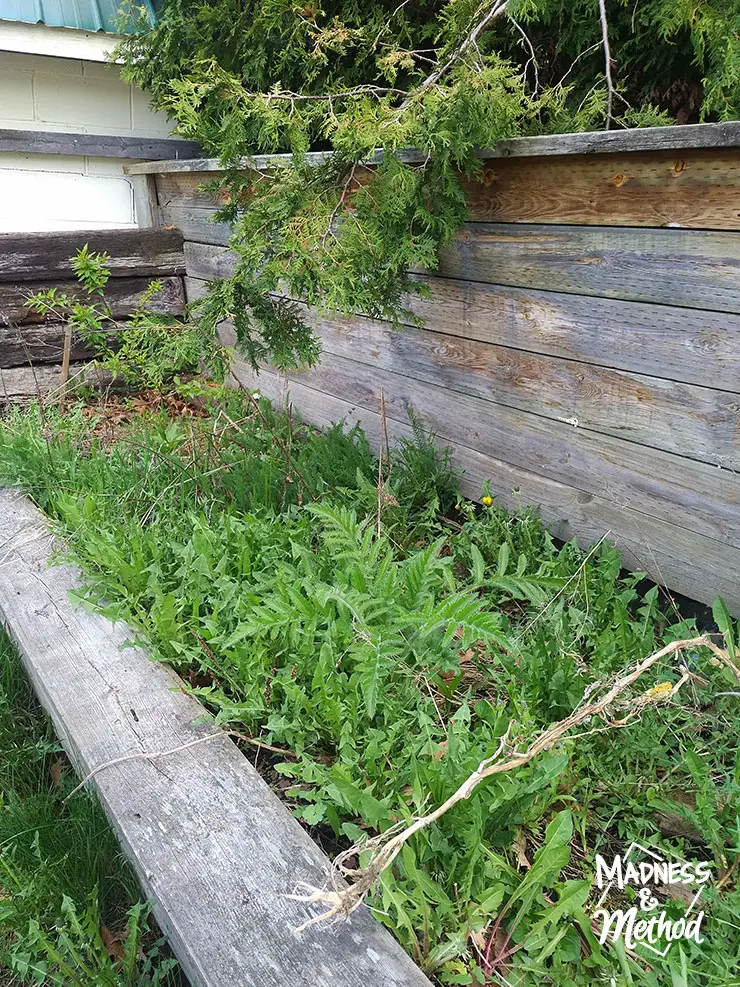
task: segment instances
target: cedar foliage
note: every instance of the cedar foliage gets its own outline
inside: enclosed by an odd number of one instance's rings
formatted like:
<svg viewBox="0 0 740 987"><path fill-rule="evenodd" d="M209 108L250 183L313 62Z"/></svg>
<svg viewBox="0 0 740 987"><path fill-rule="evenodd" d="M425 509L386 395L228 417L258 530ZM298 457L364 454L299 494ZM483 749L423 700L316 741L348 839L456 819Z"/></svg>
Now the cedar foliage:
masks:
<svg viewBox="0 0 740 987"><path fill-rule="evenodd" d="M209 334L225 316L234 320L240 343L254 366L268 359L282 367L314 363L320 354L316 340L295 304L275 297L278 292L321 309L348 314L358 310L396 324L412 319L404 306L404 295L425 289L408 275L410 267L436 268L439 254L468 216L459 177L476 178L482 169L475 150L516 135L737 118L740 110L740 6L733 0L606 0L614 93L608 99L599 0L296 0L165 0L157 27L128 37L117 50L127 76L150 92L154 106L171 114L181 134L196 141L229 168L218 184L222 219L232 222L239 263L233 278L216 281L200 307L199 320ZM288 151L293 158L267 170L238 171L243 156ZM305 156L311 149L334 152L319 167ZM402 152L410 147L419 152L412 162ZM377 151L383 151L378 165L368 166Z"/></svg>

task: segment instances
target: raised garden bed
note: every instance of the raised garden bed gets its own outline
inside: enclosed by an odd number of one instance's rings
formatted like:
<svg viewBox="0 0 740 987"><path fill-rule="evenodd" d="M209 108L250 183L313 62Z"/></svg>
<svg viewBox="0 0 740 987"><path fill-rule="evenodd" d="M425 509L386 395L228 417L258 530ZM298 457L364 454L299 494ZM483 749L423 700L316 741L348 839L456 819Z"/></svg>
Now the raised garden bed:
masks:
<svg viewBox="0 0 740 987"><path fill-rule="evenodd" d="M259 770L314 836L332 853L439 806L498 747L508 728L517 751L581 703L586 689L698 629L640 575L621 573L619 555L603 541L587 550L555 543L530 512L507 514L483 491L482 509L457 499L455 477L421 435L379 468L360 432L318 434L245 395L225 393L216 401L75 409L68 416L15 414L2 429L0 474L27 488L41 507L60 522L89 587L80 596L133 626L157 658L173 666L222 723L247 736ZM412 841L374 888L368 903L429 975L442 984L497 982L591 984L602 978L654 987L676 964L598 945L592 930L594 854L615 855L635 840L669 855L710 862L718 878L705 899L710 919L706 944L681 943L685 960L718 982L727 982L738 958L734 770L734 682L698 648L687 687L681 664L663 660L630 694L642 716L629 729L615 731L604 721L507 776L490 780ZM166 818L178 856L194 853L192 890L207 893L203 860L218 871L224 935L242 936L245 961L257 948L232 917L237 884L252 892L245 917L269 914L263 957L280 941L289 964L352 954L351 968L372 984L370 968L356 967L346 927L288 935L315 912L282 896L301 880L318 887L326 879L306 832L291 824L278 834L263 819L265 839L305 849L270 857L271 875L244 867L242 851L224 852L210 837L228 794L228 818L245 841L251 839L250 802L213 787L210 761L228 749L266 799L267 790L229 741L218 739L157 763L142 759L100 772L94 781L127 812L170 802L172 780L189 792L196 770L197 796L174 803ZM92 675L111 726L92 766L133 749L165 750L201 736L213 726L192 727L194 698L175 690L164 668L145 664L165 684L177 731L169 740L137 670L147 659L133 649L108 654L105 679ZM163 905L162 920L177 951L207 948L193 908L188 941L165 923L173 908L184 908L165 868L163 877L151 862L142 875ZM88 732L90 715L78 707L80 661L55 669L71 710ZM668 706L644 700L651 686L682 680L684 688ZM139 703L155 734L149 742L130 713ZM114 751L109 747L113 725L126 724L129 739ZM143 840L144 823L130 820L127 841ZM19 542L23 554L41 550L42 542Z"/></svg>

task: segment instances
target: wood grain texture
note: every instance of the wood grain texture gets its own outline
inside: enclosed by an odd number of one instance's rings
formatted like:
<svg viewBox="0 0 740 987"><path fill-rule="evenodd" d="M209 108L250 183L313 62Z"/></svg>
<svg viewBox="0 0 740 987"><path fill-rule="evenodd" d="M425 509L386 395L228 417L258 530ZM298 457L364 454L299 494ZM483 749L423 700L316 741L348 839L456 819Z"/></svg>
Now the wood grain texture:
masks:
<svg viewBox="0 0 740 987"><path fill-rule="evenodd" d="M8 369L0 366L0 405L13 403L26 404L46 396L57 390L60 384L60 365L19 366ZM110 375L83 361L70 364L70 383L72 387L83 382L95 386L107 383L110 379Z"/></svg>
<svg viewBox="0 0 740 987"><path fill-rule="evenodd" d="M674 126L658 128L644 128L551 135L509 139L498 142L494 148L481 150L478 155L482 158L532 157L598 153L615 153L703 148L740 147L740 122L731 121L724 123ZM225 171L218 159L202 159L190 161L147 162L131 166L126 170L131 174L171 173L195 170L212 171ZM290 155L260 155L243 159L244 167L268 168L290 159ZM413 149L400 152L403 159L412 162L423 162L426 153ZM310 163L321 164L326 160L327 152L314 152L306 155ZM370 161L376 161L381 157L378 152Z"/></svg>
<svg viewBox="0 0 740 987"><path fill-rule="evenodd" d="M317 315L301 305L301 310L320 338L324 352L435 385L444 402L454 403L459 395L472 395L501 405L562 422L577 423L579 428L614 436L687 457L735 469L740 467L740 395L732 393L553 357L436 332L409 328L394 331L387 323L363 318L335 319Z"/></svg>
<svg viewBox="0 0 740 987"><path fill-rule="evenodd" d="M21 326L0 326L0 369L42 364L56 364L62 362L65 330L65 324L33 324ZM73 361L88 359L94 356L94 349L77 336L73 336L70 356Z"/></svg>
<svg viewBox="0 0 740 987"><path fill-rule="evenodd" d="M87 243L91 251L108 252L111 277L140 277L172 276L184 274L184 261L182 249L182 235L176 231L143 229L139 230L108 230L38 233L20 233L0 234L0 283L36 282L69 278L74 274L70 258Z"/></svg>
<svg viewBox="0 0 740 987"><path fill-rule="evenodd" d="M54 281L47 280L38 282L0 283L0 325L22 324L43 322L44 318L28 306L27 299L32 294L53 288L74 298L88 297L77 281L73 280ZM126 278L122 277L110 280L105 291L105 302L110 308L114 318L124 318L135 311L152 279L138 277ZM162 290L152 298L149 307L158 314L180 314L184 306L184 292L182 279L178 276L156 279L162 281Z"/></svg>
<svg viewBox="0 0 740 987"><path fill-rule="evenodd" d="M229 277L233 274L237 261L237 256L234 251L220 245L203 244L186 240L183 245L185 269L188 278L205 281Z"/></svg>
<svg viewBox="0 0 740 987"><path fill-rule="evenodd" d="M710 605L716 595L722 595L735 615L740 614L740 590L736 576L740 562L740 550L667 521L614 502L612 497L587 494L578 488L497 459L495 443L487 454L466 445L466 433L449 428L437 435L437 445L449 448L455 465L463 469L461 492L474 499L480 499L483 483L488 479L499 503L513 510L522 505L535 505L544 523L555 536L565 541L574 538L584 548L604 537L621 550L624 566L634 571L646 571L658 584ZM316 389L300 381L265 371L257 375L244 363L237 360L232 370L245 386L258 389L282 407L288 400L304 420L324 428L343 419L350 427L358 422L364 429L374 450L379 449L380 419L377 411ZM392 440L413 437L407 420L388 408L387 429Z"/></svg>
<svg viewBox="0 0 740 987"><path fill-rule="evenodd" d="M313 388L373 411L377 409L381 387L389 414L401 421L407 419L407 410L410 406L432 432L463 443L469 448L486 455L494 455L512 466L573 487L588 495L600 497L652 517L658 518L724 543L740 547L740 476L728 469L713 466L497 404L460 392L449 394L432 384L325 352L322 363L314 369L291 374L290 379L310 384Z"/></svg>
<svg viewBox="0 0 740 987"><path fill-rule="evenodd" d="M0 129L0 152L47 154L153 160L192 159L201 153L200 146L195 142L171 138L102 135L75 133Z"/></svg>
<svg viewBox="0 0 740 987"><path fill-rule="evenodd" d="M737 230L740 226L740 148L719 150L709 149L681 152L646 152L627 154L602 154L518 159L490 161L483 170L482 181L464 182L472 220L510 223L583 224L601 226L674 227Z"/></svg>
<svg viewBox="0 0 740 987"><path fill-rule="evenodd" d="M438 272L440 276L495 284L695 308L740 314L740 233L605 227L476 223L464 227L442 254Z"/></svg>
<svg viewBox="0 0 740 987"><path fill-rule="evenodd" d="M426 278L431 297L410 296L408 306L430 330L537 353L737 392L740 388L740 316L718 312L496 285L441 278ZM206 268L207 258L201 257L193 261L194 268Z"/></svg>
<svg viewBox="0 0 740 987"><path fill-rule="evenodd" d="M426 329L466 339L613 369L724 390L736 395L740 389L740 319L738 315L524 289L435 277L424 278L432 294L428 299L413 295L406 300L410 310L423 319ZM202 297L208 278L228 275L233 267L233 254L221 248L185 243L186 267L198 275L184 279L188 298Z"/></svg>
<svg viewBox="0 0 740 987"><path fill-rule="evenodd" d="M524 289L671 306L677 323L684 317L679 308L693 308L711 312L740 314L740 233L699 231L474 223L464 227L442 254L437 277ZM221 245L186 242L185 249L187 276L204 279L229 276L235 267L236 255ZM577 316L593 304L586 300L573 303ZM613 320L616 306L608 306L606 310ZM695 327L697 317L690 313L686 316ZM465 304L477 301L470 292ZM549 299L537 295L543 305Z"/></svg>
<svg viewBox="0 0 740 987"><path fill-rule="evenodd" d="M329 929L314 928L296 937L291 933L309 914L305 905L285 898L301 880L320 887L327 878L327 859L226 735L163 759L129 761L101 771L94 780L102 804L136 870L146 896L154 902L154 913L194 987L273 987L291 984L325 987L429 987L429 981L364 908L343 925ZM168 750L215 732L198 701L186 694L178 679L139 648L125 645L134 632L121 623L112 626L104 617L72 608L67 594L81 583L79 574L69 566L48 567L52 541L46 519L17 491L0 492L0 539L4 559L0 572L0 615L18 646L32 682L78 772L83 775L114 758L131 753Z"/></svg>

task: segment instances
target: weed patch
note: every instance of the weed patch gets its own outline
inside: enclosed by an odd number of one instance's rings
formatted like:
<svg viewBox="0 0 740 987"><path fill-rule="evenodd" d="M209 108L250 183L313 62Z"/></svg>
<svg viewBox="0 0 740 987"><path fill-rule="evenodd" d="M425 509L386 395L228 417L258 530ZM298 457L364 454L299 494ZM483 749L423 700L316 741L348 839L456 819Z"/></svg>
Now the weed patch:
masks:
<svg viewBox="0 0 740 987"><path fill-rule="evenodd" d="M380 471L361 430L335 427L321 434L242 394L223 394L208 414L177 417L150 410L127 420L125 433L109 441L82 407L64 415L15 412L0 430L0 477L23 486L59 525L87 580L79 601L130 621L155 656L181 671L218 721L293 755L259 755L271 781L304 824L342 848L406 824L444 801L508 735L521 745L577 707L588 690L675 640L694 637L697 629L638 574L621 572L619 554L604 541L585 552L574 543L556 544L530 509L507 514L487 494L482 509L457 499L455 473L422 433L391 455ZM739 767L732 676L703 653L652 667L633 695L690 676L676 702L647 706L632 727L616 731L600 720L576 742L566 739L515 772L490 778L435 824L412 838L375 888L370 904L424 969L442 984L597 984L682 985L689 967L702 984L729 984L740 953L737 888ZM704 943L676 942L664 959L598 943L593 926L595 856L620 854L634 841L665 854L710 863L716 878L703 896L708 916ZM734 646L735 627L717 608L728 646Z"/></svg>

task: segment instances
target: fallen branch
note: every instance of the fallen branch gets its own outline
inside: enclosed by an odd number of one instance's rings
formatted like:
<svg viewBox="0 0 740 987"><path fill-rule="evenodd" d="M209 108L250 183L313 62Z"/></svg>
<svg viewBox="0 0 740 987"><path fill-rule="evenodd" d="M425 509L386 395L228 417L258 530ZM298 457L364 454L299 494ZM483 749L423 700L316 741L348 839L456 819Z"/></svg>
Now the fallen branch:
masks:
<svg viewBox="0 0 740 987"><path fill-rule="evenodd" d="M633 670L618 677L601 697L582 704L567 717L542 731L524 751L511 751L506 759L500 760L508 745L508 729L495 753L481 762L478 767L443 804L433 811L419 818L400 832L392 830L362 844L350 848L335 859L332 875L334 887L330 889L306 888L307 894L288 896L308 904L319 903L327 906L326 912L312 918L295 930L296 934L315 924L333 918L340 922L357 909L380 876L393 862L406 842L414 835L433 824L458 803L469 798L481 782L492 776L521 768L557 744L579 726L595 717L603 717L608 709L626 709L626 714L620 719L607 718L607 729L626 726L647 707L671 699L691 676L686 668L677 684L662 683L629 700L617 701L644 673L661 660L682 651L703 647L713 652L716 662L728 666L740 683L740 670L724 649L718 647L706 634L698 637L672 642L644 659ZM348 858L369 849L372 853L368 864L364 868L354 869L342 865ZM352 878L355 883L342 887L337 879L338 873ZM584 701L598 689L598 683L584 696Z"/></svg>

